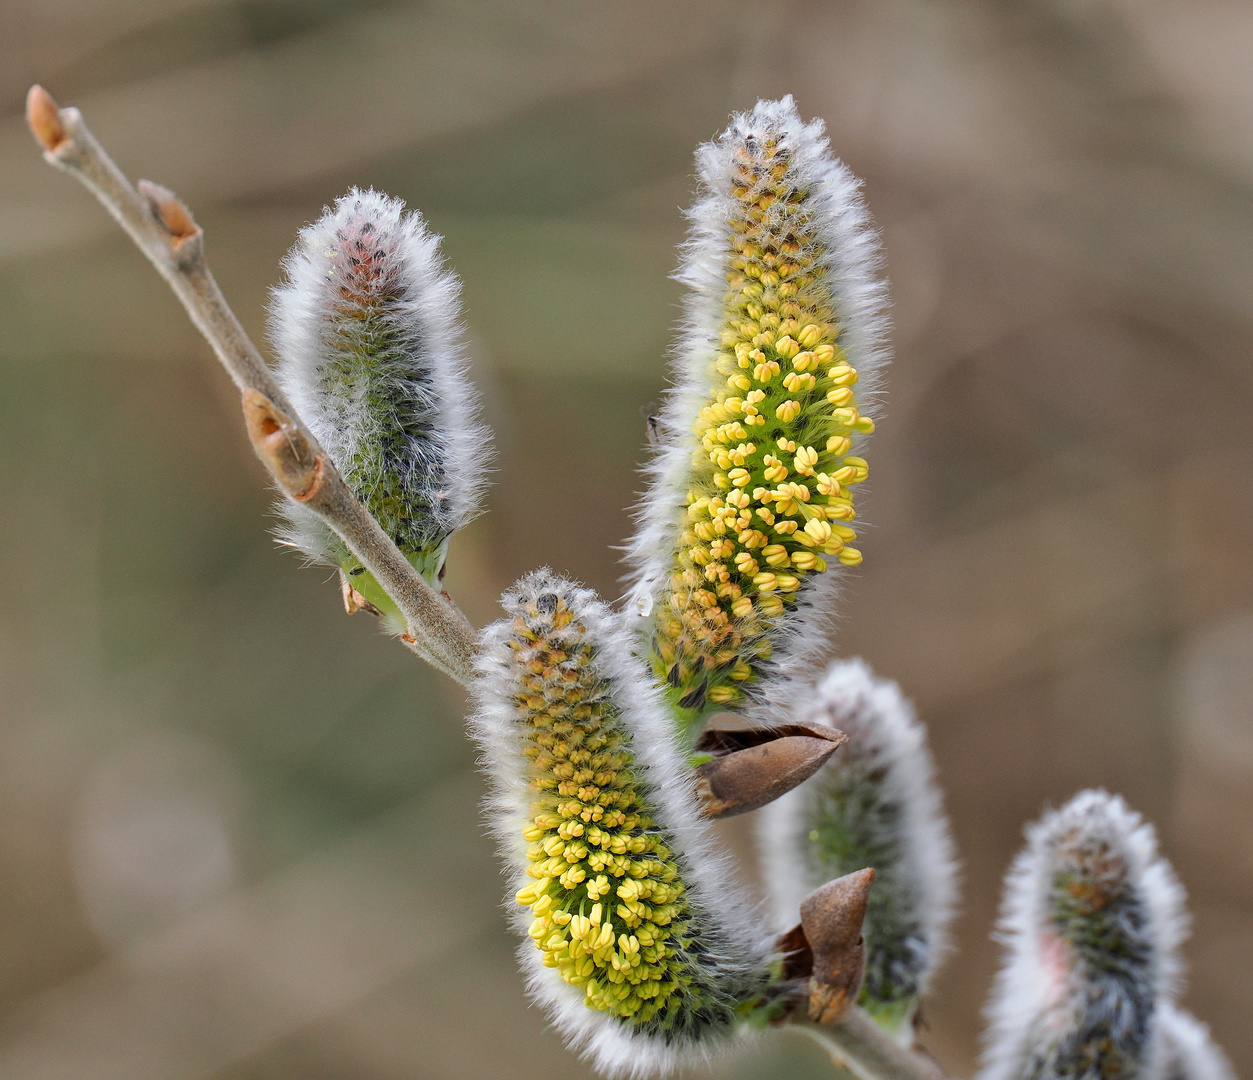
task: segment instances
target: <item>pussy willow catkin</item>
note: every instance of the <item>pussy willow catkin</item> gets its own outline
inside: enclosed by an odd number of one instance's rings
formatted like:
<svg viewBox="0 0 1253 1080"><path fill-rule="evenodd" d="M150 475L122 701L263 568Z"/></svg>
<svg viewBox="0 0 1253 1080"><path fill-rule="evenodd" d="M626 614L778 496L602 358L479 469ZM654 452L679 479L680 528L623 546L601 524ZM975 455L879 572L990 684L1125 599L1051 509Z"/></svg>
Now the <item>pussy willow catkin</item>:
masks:
<svg viewBox="0 0 1253 1080"><path fill-rule="evenodd" d="M1127 1080L1158 1076L1163 1050L1160 1009L1172 1003L1179 972L1178 946L1186 931L1182 891L1169 866L1158 854L1154 831L1117 796L1087 790L1028 829L1028 843L1008 875L1000 927L1007 954L988 1007L989 1025L981 1080Z"/></svg>
<svg viewBox="0 0 1253 1080"><path fill-rule="evenodd" d="M279 356L278 375L281 385L353 490L406 557L433 586L440 579L450 535L476 514L483 487L487 437L477 418L477 400L466 374L456 276L444 268L438 241L416 212L405 212L403 201L375 192L353 189L304 230L285 261L286 281L275 290L270 309L272 337ZM386 613L398 617L395 607L341 542L318 518L299 504L286 501L281 505L289 523L283 537L318 562L341 566L356 590Z"/></svg>
<svg viewBox="0 0 1253 1080"><path fill-rule="evenodd" d="M864 924L867 965L858 1003L884 1026L911 1041L911 1017L948 948L948 933L957 891L953 846L922 725L896 683L876 678L865 662L856 659L834 662L818 682L794 697L797 719L841 729L848 739L838 753L811 779L763 810L759 835L764 879L781 930L793 924L801 898L827 881L871 866L876 873Z"/></svg>
<svg viewBox="0 0 1253 1080"><path fill-rule="evenodd" d="M768 980L768 951L703 829L692 781L659 697L633 651L633 637L614 614L588 591L541 570L524 578L503 598L509 617L485 631L474 725L496 793L490 815L513 876L525 966L532 972L532 990L552 1011L563 1032L609 1072L650 1072L706 1050L727 1036Z"/></svg>
<svg viewBox="0 0 1253 1080"><path fill-rule="evenodd" d="M739 704L771 661L774 670L802 669L824 646L835 567L858 565L853 488L867 477L867 462L854 451L874 427L872 390L885 359L885 289L878 275L878 246L853 176L829 154L820 121L802 124L790 97L736 116L723 136L698 151L701 196L690 213L691 231L679 277L689 288L685 331L676 351L676 385L659 420L660 444L632 550L637 579L634 601L640 614L651 614L651 659L657 678L667 686L671 703L685 721L694 721L707 707Z"/></svg>

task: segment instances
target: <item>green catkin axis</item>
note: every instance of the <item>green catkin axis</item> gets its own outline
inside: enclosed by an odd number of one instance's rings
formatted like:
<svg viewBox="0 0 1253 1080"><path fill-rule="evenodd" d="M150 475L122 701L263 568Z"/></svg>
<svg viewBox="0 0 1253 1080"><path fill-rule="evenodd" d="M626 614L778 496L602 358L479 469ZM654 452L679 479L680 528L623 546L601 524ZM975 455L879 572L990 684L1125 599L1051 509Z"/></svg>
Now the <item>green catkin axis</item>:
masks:
<svg viewBox="0 0 1253 1080"><path fill-rule="evenodd" d="M363 226L360 236L344 238L349 247L346 279L359 285L356 289L344 287L328 328L333 343L319 385L327 400L351 402L373 419L350 459L339 465L342 476L406 558L432 587L438 587L449 539L434 533L430 523L441 510L436 493L448 480L437 473L420 486L406 485L403 479L411 469L416 447L431 441L432 434L407 420L395 406L396 380L390 373L403 367L413 346L412 335L389 311L403 296L399 275L381 265L384 256L370 243L374 230ZM393 602L355 558L345 550L339 563L358 592L382 610L399 614ZM433 450L419 456L434 462L437 456Z"/></svg>

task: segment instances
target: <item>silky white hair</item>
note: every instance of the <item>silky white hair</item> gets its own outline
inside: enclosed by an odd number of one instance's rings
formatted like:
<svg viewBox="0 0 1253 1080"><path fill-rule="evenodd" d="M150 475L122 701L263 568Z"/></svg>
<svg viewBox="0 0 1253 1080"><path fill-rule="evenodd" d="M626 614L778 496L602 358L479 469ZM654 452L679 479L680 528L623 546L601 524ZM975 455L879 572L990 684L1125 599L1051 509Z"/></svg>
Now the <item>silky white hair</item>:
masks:
<svg viewBox="0 0 1253 1080"><path fill-rule="evenodd" d="M1235 1072L1223 1052L1214 1042L1208 1028L1188 1012L1167 1001L1159 1007L1157 1019L1159 1027L1159 1044L1162 1057L1160 1080L1236 1080Z"/></svg>
<svg viewBox="0 0 1253 1080"><path fill-rule="evenodd" d="M697 797L694 772L687 765L659 693L633 649L633 638L620 616L589 591L543 569L525 575L501 600L509 616L484 630L474 686L475 708L470 723L491 788L485 811L505 865L510 921L523 940L518 952L531 995L544 1006L568 1044L610 1077L639 1077L662 1073L707 1059L740 1032L729 1007L765 989L773 947L759 914L741 891L727 857L716 849ZM541 954L526 935L531 914L512 901L513 893L529 883L523 833L533 822L535 793L530 785L516 700L522 672L511 643L515 618L547 594L564 601L576 620L553 637L581 639L593 645L592 664L634 755L633 776L645 793L650 812L680 868L685 902L693 916L692 926L701 948L691 959L703 979L727 1004L725 1021L672 1038L633 1028L629 1022L585 1005L582 988L566 984L557 970L543 966Z"/></svg>
<svg viewBox="0 0 1253 1080"><path fill-rule="evenodd" d="M724 134L697 149L698 198L687 214L690 230L675 277L688 288L679 338L672 352L672 384L657 422L657 450L645 470L648 486L635 511L637 530L627 549L631 587L628 610L638 616L650 615L667 582L688 490L692 456L701 446L692 431L693 420L708 403L713 385L711 372L724 322L728 267L734 255L730 241L730 222L740 209L732 194L736 150L750 139L779 138L791 148L788 169L809 193L805 204L817 251L813 253L841 329L838 343L857 373L859 413L876 419L879 383L890 354L887 286L883 276L880 243L856 179L843 163L831 156L822 120L802 122L791 95L777 101L760 101L751 111L734 115ZM769 635L774 643L771 679L809 678L813 663L827 647L842 568L808 576L792 610L777 621ZM853 452L859 452L866 436L853 436ZM761 722L778 718L763 713Z"/></svg>

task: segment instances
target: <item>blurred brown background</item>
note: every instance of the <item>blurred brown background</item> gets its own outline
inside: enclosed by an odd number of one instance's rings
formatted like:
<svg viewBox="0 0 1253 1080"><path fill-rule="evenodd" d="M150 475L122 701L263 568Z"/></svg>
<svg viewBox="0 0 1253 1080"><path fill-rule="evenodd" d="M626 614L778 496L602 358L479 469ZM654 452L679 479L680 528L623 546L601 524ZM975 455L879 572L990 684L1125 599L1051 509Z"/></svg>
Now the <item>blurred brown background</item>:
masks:
<svg viewBox="0 0 1253 1080"><path fill-rule="evenodd" d="M35 79L80 108L125 170L173 186L198 214L220 282L250 330L262 336L266 289L297 229L350 184L381 186L425 210L463 278L475 366L501 453L488 513L455 543L450 588L480 624L514 576L545 561L613 596L644 439L641 410L658 399L679 290L669 278L691 188L692 149L759 97L794 92L804 116L822 115L882 226L897 309L888 416L874 440L865 567L851 578L837 648L900 680L927 719L966 871L959 949L928 1009L930 1046L948 1067L968 1075L996 954L988 936L1003 874L1027 821L1086 785L1114 788L1155 821L1192 898L1188 1005L1211 1025L1242 1072L1253 1061L1253 516L1253 4L1215 0L844 0L837 2L537 3L371 0L10 0L0 14L0 523L9 581L0 595L0 1075L27 1080L393 1080L586 1076L524 1001L499 909L499 882L476 806L482 787L460 727L463 695L359 617L344 618L335 585L274 546L262 471L247 449L232 389L162 283L80 187L43 165L21 121L21 96ZM830 1076L816 1049L777 1034L699 1077Z"/></svg>

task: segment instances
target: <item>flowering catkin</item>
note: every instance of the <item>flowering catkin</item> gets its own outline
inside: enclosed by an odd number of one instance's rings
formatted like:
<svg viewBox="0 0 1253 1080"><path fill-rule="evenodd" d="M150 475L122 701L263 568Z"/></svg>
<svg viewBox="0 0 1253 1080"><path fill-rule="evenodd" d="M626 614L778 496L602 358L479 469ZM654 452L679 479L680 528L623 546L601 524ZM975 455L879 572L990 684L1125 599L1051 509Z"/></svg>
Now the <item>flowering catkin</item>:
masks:
<svg viewBox="0 0 1253 1080"><path fill-rule="evenodd" d="M1172 1001L1179 970L1178 947L1186 931L1182 890L1168 864L1159 856L1154 831L1117 796L1087 790L1028 829L1028 843L1008 875L999 929L1007 954L988 1008L989 1025L981 1080L1113 1080L1156 1077L1160 1069L1160 1009Z"/></svg>
<svg viewBox="0 0 1253 1080"><path fill-rule="evenodd" d="M633 637L611 610L588 592L544 570L526 576L503 598L508 617L487 629L480 654L475 731L495 793L489 813L513 880L519 932L529 937L521 949L533 993L547 1005L562 1033L607 1072L644 1074L706 1052L736 1027L740 1007L758 997L767 983L769 952L701 825L691 771L687 769L657 692L633 650Z"/></svg>
<svg viewBox="0 0 1253 1080"><path fill-rule="evenodd" d="M636 611L653 615L650 658L678 716L691 726L707 707L739 703L764 669L805 672L824 645L837 565L857 565L852 486L866 479L867 463L853 452L874 426L872 391L886 358L886 298L876 237L852 174L830 155L820 120L803 125L790 96L735 116L723 135L697 152L701 194L689 215L691 229L678 278L689 287L684 330L674 356L675 386L659 419L659 445L631 550Z"/></svg>
<svg viewBox="0 0 1253 1080"><path fill-rule="evenodd" d="M896 684L876 677L862 660L835 661L820 682L798 701L797 720L839 728L848 736L842 748L813 778L764 809L759 836L765 881L781 929L794 923L801 898L824 882L872 866L876 874L864 925L867 965L859 1003L884 1025L907 1034L909 1016L948 948L948 929L956 896L956 867L948 825L934 777L924 729Z"/></svg>
<svg viewBox="0 0 1253 1080"><path fill-rule="evenodd" d="M450 535L476 514L484 482L486 432L477 421L476 396L466 374L456 277L444 268L438 240L416 212L404 212L404 202L376 192L352 189L315 223L304 228L285 261L286 281L274 291L270 308L271 335L279 357L278 381L349 485L415 568L434 586L440 577ZM288 523L282 537L316 561L342 567L356 590L389 615L397 614L390 601L340 540L302 505L285 501L282 508Z"/></svg>

